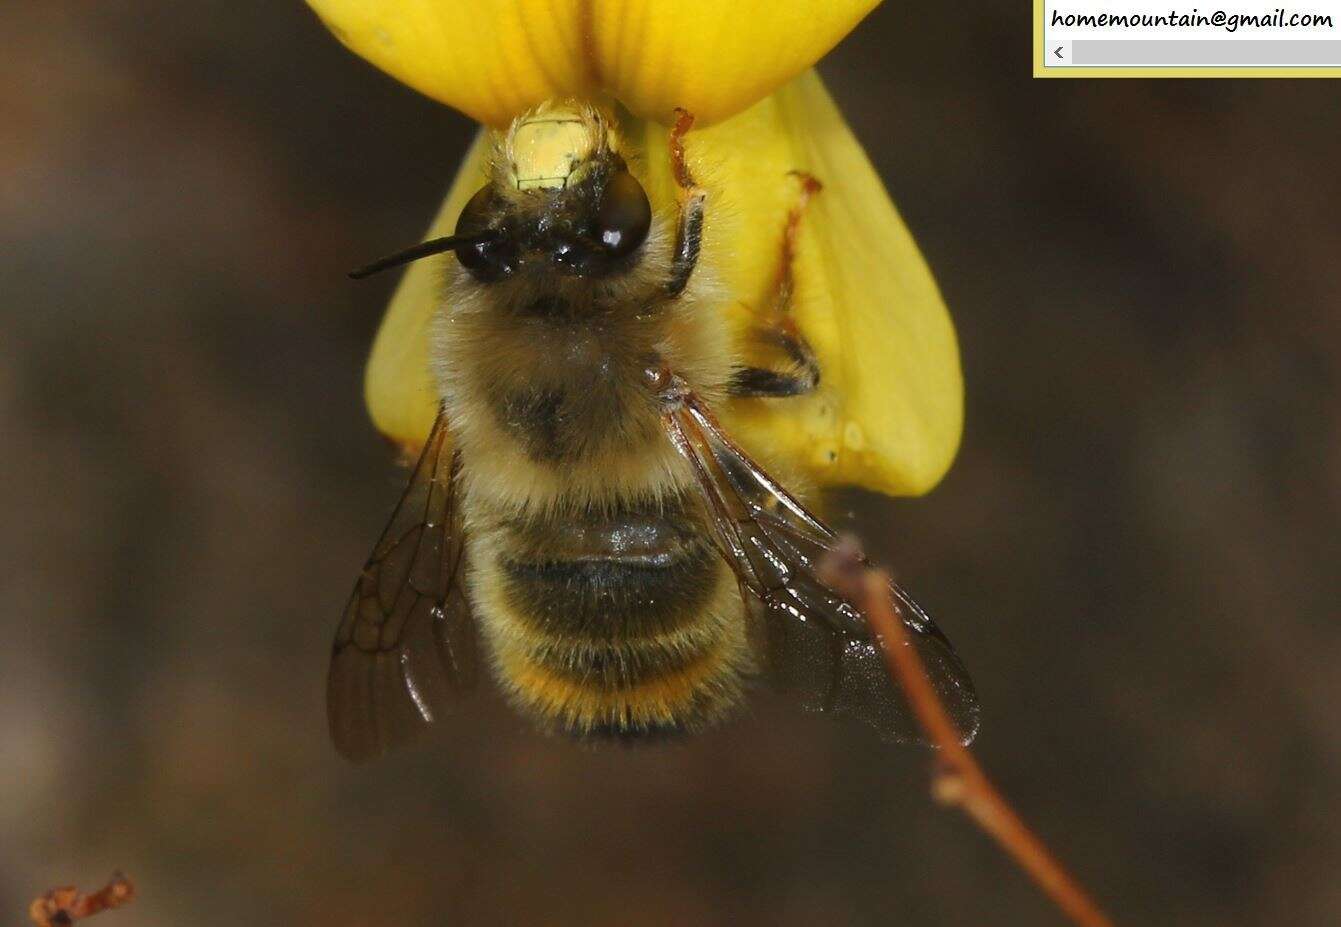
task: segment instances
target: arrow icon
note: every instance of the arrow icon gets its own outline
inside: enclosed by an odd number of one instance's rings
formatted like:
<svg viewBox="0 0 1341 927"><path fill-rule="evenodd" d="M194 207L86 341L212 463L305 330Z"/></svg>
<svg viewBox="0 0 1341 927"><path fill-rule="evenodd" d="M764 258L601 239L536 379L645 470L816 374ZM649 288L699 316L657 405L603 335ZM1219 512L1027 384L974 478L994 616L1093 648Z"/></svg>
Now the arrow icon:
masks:
<svg viewBox="0 0 1341 927"><path fill-rule="evenodd" d="M1062 58L1062 50L1064 46L1058 46L1054 51L1055 56L1060 59Z"/></svg>

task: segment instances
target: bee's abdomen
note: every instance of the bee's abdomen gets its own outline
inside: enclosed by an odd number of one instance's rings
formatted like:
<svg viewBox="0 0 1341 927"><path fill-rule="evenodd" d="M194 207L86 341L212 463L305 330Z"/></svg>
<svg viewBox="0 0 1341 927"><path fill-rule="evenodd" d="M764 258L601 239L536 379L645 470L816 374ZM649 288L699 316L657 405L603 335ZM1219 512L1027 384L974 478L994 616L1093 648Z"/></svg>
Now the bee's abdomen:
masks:
<svg viewBox="0 0 1341 927"><path fill-rule="evenodd" d="M512 701L547 727L576 735L639 736L702 728L727 713L739 699L743 679L752 669L739 593L723 561L703 535L692 530L682 513L649 515L630 510L595 520L500 529L477 565L476 604L500 681Z"/></svg>

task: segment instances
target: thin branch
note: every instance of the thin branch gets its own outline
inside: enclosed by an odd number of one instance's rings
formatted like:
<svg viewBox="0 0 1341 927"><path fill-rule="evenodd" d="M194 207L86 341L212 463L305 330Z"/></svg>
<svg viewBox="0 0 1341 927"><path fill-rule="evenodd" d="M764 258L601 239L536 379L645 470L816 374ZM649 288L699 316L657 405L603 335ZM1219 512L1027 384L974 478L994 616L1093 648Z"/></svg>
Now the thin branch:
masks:
<svg viewBox="0 0 1341 927"><path fill-rule="evenodd" d="M925 669L905 630L899 608L890 595L890 578L882 571L866 566L841 547L825 566L825 576L863 611L883 652L890 675L901 686L928 740L938 748L937 765L933 780L933 795L944 804L957 805L991 836L1072 922L1083 927L1113 927L1109 919L1031 830L987 778L970 750L963 745L959 734L926 675Z"/></svg>
<svg viewBox="0 0 1341 927"><path fill-rule="evenodd" d="M128 878L116 872L107 885L95 892L87 894L80 893L74 886L68 886L52 889L33 901L29 910L30 917L37 927L66 927L76 921L125 904L134 898L135 888Z"/></svg>

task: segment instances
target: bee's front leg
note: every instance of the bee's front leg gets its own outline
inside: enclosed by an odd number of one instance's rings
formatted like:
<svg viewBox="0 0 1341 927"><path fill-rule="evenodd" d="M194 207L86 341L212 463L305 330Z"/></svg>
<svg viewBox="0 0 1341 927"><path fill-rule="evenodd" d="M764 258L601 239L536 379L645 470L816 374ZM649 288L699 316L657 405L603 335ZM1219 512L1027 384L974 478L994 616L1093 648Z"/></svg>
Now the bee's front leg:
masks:
<svg viewBox="0 0 1341 927"><path fill-rule="evenodd" d="M784 397L806 394L817 387L820 377L820 368L812 348L798 328L790 311L795 288L794 273L796 242L801 220L810 198L822 189L822 184L810 174L794 171L793 175L801 180L801 193L798 201L789 212L784 230L781 258L768 308L753 330L753 336L763 343L781 349L790 361L789 369L779 370L763 367L741 367L734 372L728 387L731 395L739 397Z"/></svg>
<svg viewBox="0 0 1341 927"><path fill-rule="evenodd" d="M670 151L672 172L676 183L680 190L680 215L674 254L666 291L670 297L678 296L686 287L699 258L703 228L705 191L697 186L685 160L683 138L693 124L693 115L682 109L676 109L677 118L670 134Z"/></svg>

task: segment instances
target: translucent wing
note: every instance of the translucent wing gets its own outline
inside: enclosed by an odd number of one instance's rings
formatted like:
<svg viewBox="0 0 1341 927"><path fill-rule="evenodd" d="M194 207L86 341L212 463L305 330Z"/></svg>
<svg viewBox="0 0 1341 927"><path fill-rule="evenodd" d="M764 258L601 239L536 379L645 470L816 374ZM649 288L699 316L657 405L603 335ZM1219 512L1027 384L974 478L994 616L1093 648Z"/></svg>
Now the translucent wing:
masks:
<svg viewBox="0 0 1341 927"><path fill-rule="evenodd" d="M860 611L823 581L818 569L821 558L836 547L837 537L725 435L710 412L691 393L664 418L670 438L690 464L704 494L721 549L763 619L767 667L775 682L799 695L805 708L849 714L870 723L885 737L900 741L924 740L900 688L892 682ZM901 588L891 586L891 593L934 687L966 741L972 740L978 730L979 708L971 680L947 638Z"/></svg>
<svg viewBox="0 0 1341 927"><path fill-rule="evenodd" d="M327 700L331 736L339 753L356 762L376 756L413 738L439 717L454 698L474 682L474 640L463 585L464 548L461 516L454 502L456 463L447 445L445 417L439 415L408 485L386 529L372 553L350 597L336 635L328 677Z"/></svg>

